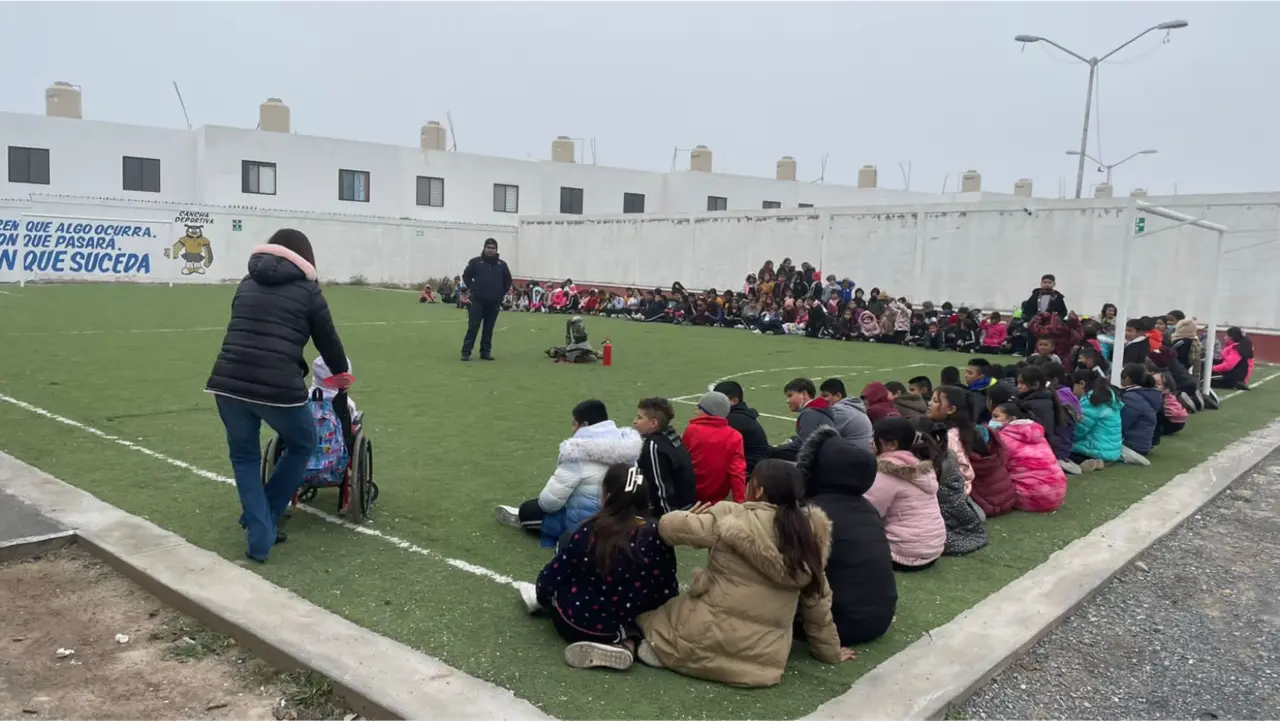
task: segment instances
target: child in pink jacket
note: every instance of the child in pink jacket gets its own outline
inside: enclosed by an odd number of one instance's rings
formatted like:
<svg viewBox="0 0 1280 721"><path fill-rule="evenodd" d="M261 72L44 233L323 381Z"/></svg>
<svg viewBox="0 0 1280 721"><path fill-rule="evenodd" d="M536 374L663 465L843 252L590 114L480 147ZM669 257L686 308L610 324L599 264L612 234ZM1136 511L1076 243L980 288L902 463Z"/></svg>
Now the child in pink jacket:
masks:
<svg viewBox="0 0 1280 721"><path fill-rule="evenodd" d="M1045 434L1044 428L1034 420L1031 412L1018 401L1002 403L993 410L989 428L997 433L1007 452L1006 467L1013 481L1015 493L1015 509L1032 512L1053 512L1062 505L1066 492L1066 477Z"/></svg>
<svg viewBox="0 0 1280 721"><path fill-rule="evenodd" d="M873 437L877 455L877 474L871 488L863 495L878 511L883 520L893 566L897 571L916 571L931 567L943 553L946 540L946 528L937 497L938 485L936 464L940 464L942 451L929 435L917 433L909 420L891 416L875 423Z"/></svg>
<svg viewBox="0 0 1280 721"><path fill-rule="evenodd" d="M980 325L981 335L981 351L989 353L999 353L1004 351L1008 333L1007 323L1003 322L1000 312L992 312L988 319L982 321Z"/></svg>

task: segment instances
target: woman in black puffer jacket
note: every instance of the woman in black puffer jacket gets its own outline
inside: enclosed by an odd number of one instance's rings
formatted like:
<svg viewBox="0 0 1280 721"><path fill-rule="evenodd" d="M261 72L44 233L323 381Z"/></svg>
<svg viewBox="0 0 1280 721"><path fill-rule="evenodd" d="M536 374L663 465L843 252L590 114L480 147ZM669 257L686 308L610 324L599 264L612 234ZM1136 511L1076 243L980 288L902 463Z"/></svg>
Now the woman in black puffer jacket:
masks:
<svg viewBox="0 0 1280 721"><path fill-rule="evenodd" d="M312 248L307 236L297 230L279 229L266 245L255 247L248 263L248 273L235 292L227 331L205 390L215 395L218 409L226 430L230 456L242 509L241 524L248 534L248 558L264 563L273 544L286 539L276 526L302 479L318 440L308 402L304 348L312 339L339 386L349 385L348 361L317 279ZM264 488L260 475L260 429L263 421L281 437L283 454Z"/></svg>

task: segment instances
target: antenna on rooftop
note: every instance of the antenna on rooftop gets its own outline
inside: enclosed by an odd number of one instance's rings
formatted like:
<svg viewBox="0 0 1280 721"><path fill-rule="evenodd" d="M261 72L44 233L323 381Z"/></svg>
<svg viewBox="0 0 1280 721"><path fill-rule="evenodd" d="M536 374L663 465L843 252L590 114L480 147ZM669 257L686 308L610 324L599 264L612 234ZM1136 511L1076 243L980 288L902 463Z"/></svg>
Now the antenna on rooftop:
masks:
<svg viewBox="0 0 1280 721"><path fill-rule="evenodd" d="M944 176L942 191L941 191L944 195L947 191L947 187L949 179L949 174Z"/></svg>
<svg viewBox="0 0 1280 721"><path fill-rule="evenodd" d="M447 121L451 144L449 150L455 152L457 151L456 134L452 120L450 111L446 111L446 119Z"/></svg>
<svg viewBox="0 0 1280 721"><path fill-rule="evenodd" d="M911 171L912 165L910 160L905 167L900 161L898 164L903 181L905 190L910 192L911 184Z"/></svg>
<svg viewBox="0 0 1280 721"><path fill-rule="evenodd" d="M173 86L182 110L188 131L192 130L192 125L182 96L178 85L176 81L173 81Z"/></svg>
<svg viewBox="0 0 1280 721"><path fill-rule="evenodd" d="M820 173L818 178L809 182L814 183L823 183L825 180L825 173L830 153L828 152L823 154L820 161Z"/></svg>

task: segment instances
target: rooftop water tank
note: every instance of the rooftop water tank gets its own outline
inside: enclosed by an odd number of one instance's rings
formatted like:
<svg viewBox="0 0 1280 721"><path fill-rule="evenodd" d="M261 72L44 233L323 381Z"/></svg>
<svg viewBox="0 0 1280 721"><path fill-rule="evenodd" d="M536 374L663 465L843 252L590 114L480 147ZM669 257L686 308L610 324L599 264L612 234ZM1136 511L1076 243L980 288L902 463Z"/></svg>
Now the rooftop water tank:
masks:
<svg viewBox="0 0 1280 721"><path fill-rule="evenodd" d="M1094 190L1095 198L1113 198L1113 189L1111 185L1104 183L1095 186Z"/></svg>
<svg viewBox="0 0 1280 721"><path fill-rule="evenodd" d="M258 130L286 133L290 132L290 109L278 98L268 98L260 107L260 112Z"/></svg>
<svg viewBox="0 0 1280 721"><path fill-rule="evenodd" d="M50 117L58 117L82 119L82 97L81 90L76 86L67 82L57 81L45 90L46 108L46 115Z"/></svg>
<svg viewBox="0 0 1280 721"><path fill-rule="evenodd" d="M551 155L552 162L572 163L576 162L576 155L575 144L573 140L566 136L559 136L552 142Z"/></svg>
<svg viewBox="0 0 1280 721"><path fill-rule="evenodd" d="M420 143L422 150L428 150L443 151L447 149L447 130L437 121L429 121L421 129Z"/></svg>
<svg viewBox="0 0 1280 721"><path fill-rule="evenodd" d="M1014 187L1014 195L1022 197L1031 197L1032 195L1033 184L1031 179L1027 179L1023 178L1015 182Z"/></svg>
<svg viewBox="0 0 1280 721"><path fill-rule="evenodd" d="M704 145L698 145L691 151L690 162L690 170L700 172L712 172L712 151Z"/></svg>
<svg viewBox="0 0 1280 721"><path fill-rule="evenodd" d="M795 181L797 174L797 164L795 160L792 156L784 156L777 161L776 170L776 179L780 180Z"/></svg>
<svg viewBox="0 0 1280 721"><path fill-rule="evenodd" d="M1142 188L1134 188L1130 193L1130 197L1140 198L1143 197L1147 197L1148 193L1146 189Z"/></svg>
<svg viewBox="0 0 1280 721"><path fill-rule="evenodd" d="M961 185L960 192L968 193L969 192L981 192L981 174L975 170L968 170L961 175Z"/></svg>
<svg viewBox="0 0 1280 721"><path fill-rule="evenodd" d="M863 165L858 172L858 188L876 188L878 180L878 172L876 167L872 165Z"/></svg>

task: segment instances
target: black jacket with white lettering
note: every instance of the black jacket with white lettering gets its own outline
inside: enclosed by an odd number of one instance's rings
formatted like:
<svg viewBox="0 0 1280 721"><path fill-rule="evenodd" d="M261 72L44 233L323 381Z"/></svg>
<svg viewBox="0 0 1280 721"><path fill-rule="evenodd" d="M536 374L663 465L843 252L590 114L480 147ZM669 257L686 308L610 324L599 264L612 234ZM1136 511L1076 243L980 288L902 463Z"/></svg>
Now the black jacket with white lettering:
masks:
<svg viewBox="0 0 1280 721"><path fill-rule="evenodd" d="M644 437L644 443L637 463L648 487L651 515L656 519L673 510L685 510L691 507L695 502L696 479L691 458L680 437L673 428L668 428Z"/></svg>
<svg viewBox="0 0 1280 721"><path fill-rule="evenodd" d="M308 402L308 390L304 382L309 366L303 356L309 339L313 341L333 375L348 372L347 358L312 265L293 251L276 244L256 247L248 262L248 273L237 289L231 305L231 316L223 342L206 386L207 392L262 404L278 406L298 406Z"/></svg>

